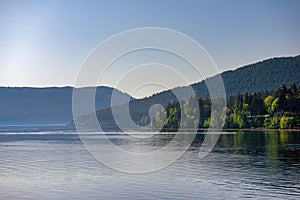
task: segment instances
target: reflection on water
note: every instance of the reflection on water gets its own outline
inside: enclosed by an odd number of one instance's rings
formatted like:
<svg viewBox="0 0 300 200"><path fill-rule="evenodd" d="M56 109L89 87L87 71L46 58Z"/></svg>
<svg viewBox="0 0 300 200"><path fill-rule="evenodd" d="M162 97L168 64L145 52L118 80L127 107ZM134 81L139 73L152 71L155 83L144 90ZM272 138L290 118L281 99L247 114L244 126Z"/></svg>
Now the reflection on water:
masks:
<svg viewBox="0 0 300 200"><path fill-rule="evenodd" d="M223 134L212 152L203 159L198 159L199 149L204 138L204 134L198 134L188 151L178 160L166 168L155 172L144 174L129 174L116 171L105 166L96 160L86 151L77 134L70 132L23 132L14 133L5 131L0 133L0 199L145 199L239 199L243 198L266 199L300 199L300 132L272 131L274 132L242 131L230 134ZM138 152L156 150L168 144L173 138L172 134L164 135L157 135L151 139L112 134L107 137L121 148L129 148ZM133 156L132 162L134 166L135 161ZM113 155L110 159L117 159Z"/></svg>

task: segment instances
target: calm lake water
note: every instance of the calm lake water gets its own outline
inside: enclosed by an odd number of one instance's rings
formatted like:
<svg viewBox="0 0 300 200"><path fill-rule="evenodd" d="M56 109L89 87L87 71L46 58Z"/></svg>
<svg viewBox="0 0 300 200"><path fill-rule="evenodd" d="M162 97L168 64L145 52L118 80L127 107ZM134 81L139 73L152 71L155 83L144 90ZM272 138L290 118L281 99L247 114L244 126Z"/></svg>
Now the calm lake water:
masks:
<svg viewBox="0 0 300 200"><path fill-rule="evenodd" d="M73 130L66 130L39 128L17 128L1 127L0 132L0 199L118 199L235 199L300 199L300 132L261 132L257 131L239 132L221 135L219 141L213 150L203 159L199 159L198 154L204 134L199 134L190 148L185 152L183 156L174 163L164 169L144 174L132 174L120 172L107 167L90 155L83 145L78 135ZM115 134L108 135L121 146L129 144L131 149L141 149L154 150L163 146L168 139L165 135L155 136L162 142L145 142L144 138L141 142L134 137ZM134 158L130 158L134 164ZM118 159L112 156L111 159Z"/></svg>

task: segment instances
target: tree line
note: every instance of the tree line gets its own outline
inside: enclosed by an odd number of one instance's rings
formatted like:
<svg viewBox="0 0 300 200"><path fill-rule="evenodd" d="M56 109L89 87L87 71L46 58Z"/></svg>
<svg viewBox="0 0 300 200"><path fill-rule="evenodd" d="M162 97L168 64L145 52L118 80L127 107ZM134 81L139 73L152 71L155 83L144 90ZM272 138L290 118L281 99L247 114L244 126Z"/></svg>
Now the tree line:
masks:
<svg viewBox="0 0 300 200"><path fill-rule="evenodd" d="M179 127L184 128L238 128L281 128L285 129L290 128L300 128L300 85L298 88L295 83L288 87L283 84L277 91L271 92L260 92L251 94L247 93L228 97L226 106L220 109L216 109L212 108L212 105L222 105L222 99L201 99L191 98L187 101L183 102L173 101L167 104L164 110L159 111L150 120L149 116L141 116L139 123L141 125L145 125L150 123L151 128L166 130L178 130Z"/></svg>

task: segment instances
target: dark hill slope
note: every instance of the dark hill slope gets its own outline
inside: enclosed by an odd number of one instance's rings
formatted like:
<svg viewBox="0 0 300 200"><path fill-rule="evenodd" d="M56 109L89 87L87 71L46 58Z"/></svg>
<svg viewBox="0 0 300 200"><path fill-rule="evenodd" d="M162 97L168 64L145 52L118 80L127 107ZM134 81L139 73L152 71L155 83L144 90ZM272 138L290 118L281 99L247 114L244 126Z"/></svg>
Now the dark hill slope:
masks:
<svg viewBox="0 0 300 200"><path fill-rule="evenodd" d="M293 57L273 58L253 64L242 67L235 70L223 72L221 75L223 79L227 97L236 95L239 93L249 93L269 91L275 91L283 84L289 85L292 83L300 84L300 56ZM137 122L141 120L141 116L147 115L150 107L155 104L160 104L165 106L172 100L176 99L171 90L162 92L143 99L134 100L130 102L130 113L133 120ZM113 120L110 109L97 111L98 120L105 125L109 125L110 128L116 126ZM204 81L192 85L196 93L198 98L209 98L208 90ZM183 93L187 92L185 87L174 88ZM205 80L214 83L217 77L215 76ZM81 120L88 120L89 116L88 115L81 118ZM186 98L188 99L190 95L186 94Z"/></svg>

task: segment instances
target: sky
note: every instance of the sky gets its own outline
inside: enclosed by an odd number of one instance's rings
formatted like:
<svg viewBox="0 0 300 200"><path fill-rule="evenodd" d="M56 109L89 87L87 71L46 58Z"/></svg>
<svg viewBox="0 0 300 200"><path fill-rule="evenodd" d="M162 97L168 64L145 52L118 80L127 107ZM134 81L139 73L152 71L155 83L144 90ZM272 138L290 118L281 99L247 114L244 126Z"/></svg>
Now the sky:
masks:
<svg viewBox="0 0 300 200"><path fill-rule="evenodd" d="M77 76L84 61L92 50L100 43L111 36L130 29L146 27L159 27L171 29L181 32L197 41L209 54L217 66L220 72L228 70L269 58L281 56L294 56L300 54L300 1L296 0L209 0L205 1L195 0L118 0L97 1L71 0L34 1L26 0L22 1L6 0L0 0L0 86L16 87L21 86L41 87L56 86L74 86ZM147 90L137 96L149 95L156 90L152 88L151 90ZM122 63L114 69L122 68ZM179 83L175 83L169 87L173 87ZM153 55L148 52L143 55ZM109 80L105 85L110 85ZM122 90L126 90L125 86Z"/></svg>

